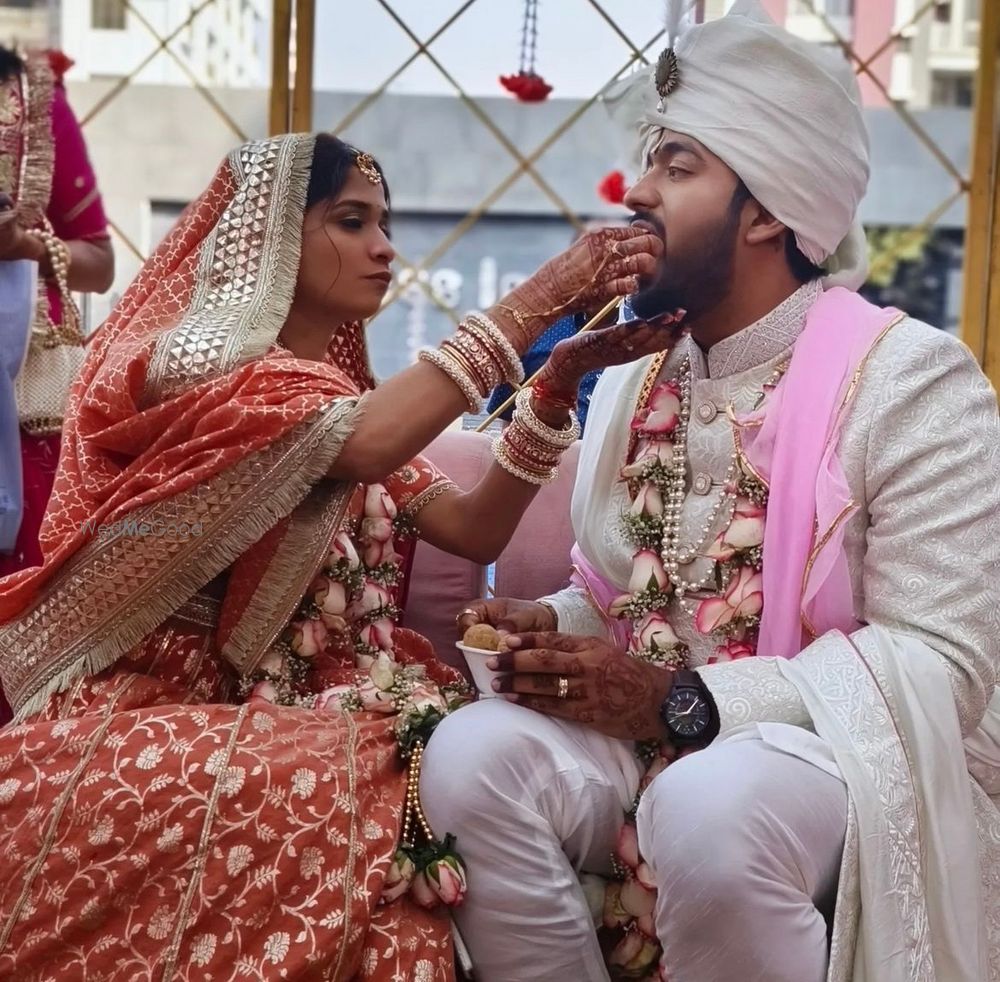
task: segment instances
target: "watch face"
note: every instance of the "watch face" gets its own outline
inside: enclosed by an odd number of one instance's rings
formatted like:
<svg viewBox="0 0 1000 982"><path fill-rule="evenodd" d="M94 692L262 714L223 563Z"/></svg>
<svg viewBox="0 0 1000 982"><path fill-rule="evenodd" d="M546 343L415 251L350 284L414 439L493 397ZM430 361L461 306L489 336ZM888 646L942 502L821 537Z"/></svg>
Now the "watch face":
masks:
<svg viewBox="0 0 1000 982"><path fill-rule="evenodd" d="M711 721L710 707L696 688L684 688L673 691L669 699L665 714L665 722L672 732L681 738L696 738L707 730Z"/></svg>

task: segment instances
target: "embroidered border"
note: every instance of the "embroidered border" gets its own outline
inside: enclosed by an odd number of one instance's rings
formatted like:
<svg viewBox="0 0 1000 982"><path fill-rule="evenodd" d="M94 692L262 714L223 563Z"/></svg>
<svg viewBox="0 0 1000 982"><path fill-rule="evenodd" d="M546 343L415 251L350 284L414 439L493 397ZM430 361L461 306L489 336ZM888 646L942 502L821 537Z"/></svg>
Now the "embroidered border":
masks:
<svg viewBox="0 0 1000 982"><path fill-rule="evenodd" d="M17 619L0 627L0 651L4 688L19 718L41 709L50 694L65 689L79 674L100 672L135 645L296 506L314 483L323 477L348 434L353 401L339 398L280 440L191 489L130 513L129 522L177 529L196 516L203 528L203 535L131 535L126 528L84 547L60 570L31 607Z"/></svg>
<svg viewBox="0 0 1000 982"><path fill-rule="evenodd" d="M324 482L315 488L292 515L287 529L237 623L222 648L223 656L243 675L251 673L292 618L309 585L327 557L331 540L342 522L354 491L354 484Z"/></svg>
<svg viewBox="0 0 1000 982"><path fill-rule="evenodd" d="M153 404L185 387L231 371L239 362L264 354L277 338L292 302L301 247L302 222L314 144L313 135L250 142L230 154L229 167L237 187L219 221L201 245L194 294L180 326L159 336L149 367L143 404ZM275 198L274 187L286 189L280 198Z"/></svg>
<svg viewBox="0 0 1000 982"><path fill-rule="evenodd" d="M166 982L173 978L182 938L190 917L190 911L196 889L200 885L207 858L211 829L216 816L223 781L228 771L238 735L251 705L243 704L239 709L236 718L233 722L229 740L225 749L223 761L219 764L208 803L197 849L197 853L179 913L176 927L164 963L162 978Z"/></svg>

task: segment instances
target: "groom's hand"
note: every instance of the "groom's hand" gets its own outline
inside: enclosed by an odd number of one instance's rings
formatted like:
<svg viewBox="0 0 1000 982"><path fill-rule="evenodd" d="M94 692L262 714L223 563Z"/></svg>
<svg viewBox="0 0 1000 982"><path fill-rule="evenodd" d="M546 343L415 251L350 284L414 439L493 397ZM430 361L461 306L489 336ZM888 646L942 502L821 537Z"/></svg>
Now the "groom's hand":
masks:
<svg viewBox="0 0 1000 982"><path fill-rule="evenodd" d="M556 626L556 617L552 608L540 603L510 598L498 598L490 600L478 600L469 602L456 619L460 639L470 627L476 624L490 624L501 634L546 631L553 631Z"/></svg>
<svg viewBox="0 0 1000 982"><path fill-rule="evenodd" d="M598 638L545 632L514 635L505 638L507 648L490 661L489 666L505 674L493 686L517 703L546 714L579 722L612 737L636 740L668 738L658 710L672 688L673 673L640 660ZM560 698L560 678L566 679L565 696Z"/></svg>

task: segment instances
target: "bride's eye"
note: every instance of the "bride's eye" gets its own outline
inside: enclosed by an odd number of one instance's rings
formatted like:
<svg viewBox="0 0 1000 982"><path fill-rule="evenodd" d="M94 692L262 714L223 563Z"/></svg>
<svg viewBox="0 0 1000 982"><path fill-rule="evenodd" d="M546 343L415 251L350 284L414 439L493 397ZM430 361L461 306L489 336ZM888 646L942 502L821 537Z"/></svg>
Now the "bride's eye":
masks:
<svg viewBox="0 0 1000 982"><path fill-rule="evenodd" d="M347 218L340 221L342 227L353 230L360 230L363 226L362 220L358 218Z"/></svg>

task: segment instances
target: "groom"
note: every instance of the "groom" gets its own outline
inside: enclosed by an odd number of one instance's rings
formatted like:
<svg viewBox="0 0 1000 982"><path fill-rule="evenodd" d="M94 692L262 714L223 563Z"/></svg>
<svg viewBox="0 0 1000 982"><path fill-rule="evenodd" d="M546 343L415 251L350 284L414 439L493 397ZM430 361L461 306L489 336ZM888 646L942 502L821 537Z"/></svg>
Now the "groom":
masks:
<svg viewBox="0 0 1000 982"><path fill-rule="evenodd" d="M864 241L855 217L868 180L868 146L853 73L839 55L794 38L765 19L754 2L738 0L729 16L681 33L650 75L632 77L615 98L619 113L634 121L646 170L625 201L666 244L662 268L632 300L640 317L684 307L689 331L671 353L605 372L593 398L572 510L576 542L573 585L538 603L498 600L473 604L460 623L487 621L512 634L498 660L500 698L480 701L443 721L424 755L421 794L432 827L454 831L469 871L469 896L457 919L483 982L606 980L608 975L579 873L613 874L625 881L609 894L604 923L628 926L610 963L634 972L685 982L1000 981L1000 598L996 588L1000 537L1000 436L995 395L968 351L957 341L900 313L871 307L854 292L864 279ZM635 839L626 818L640 789Z"/></svg>

